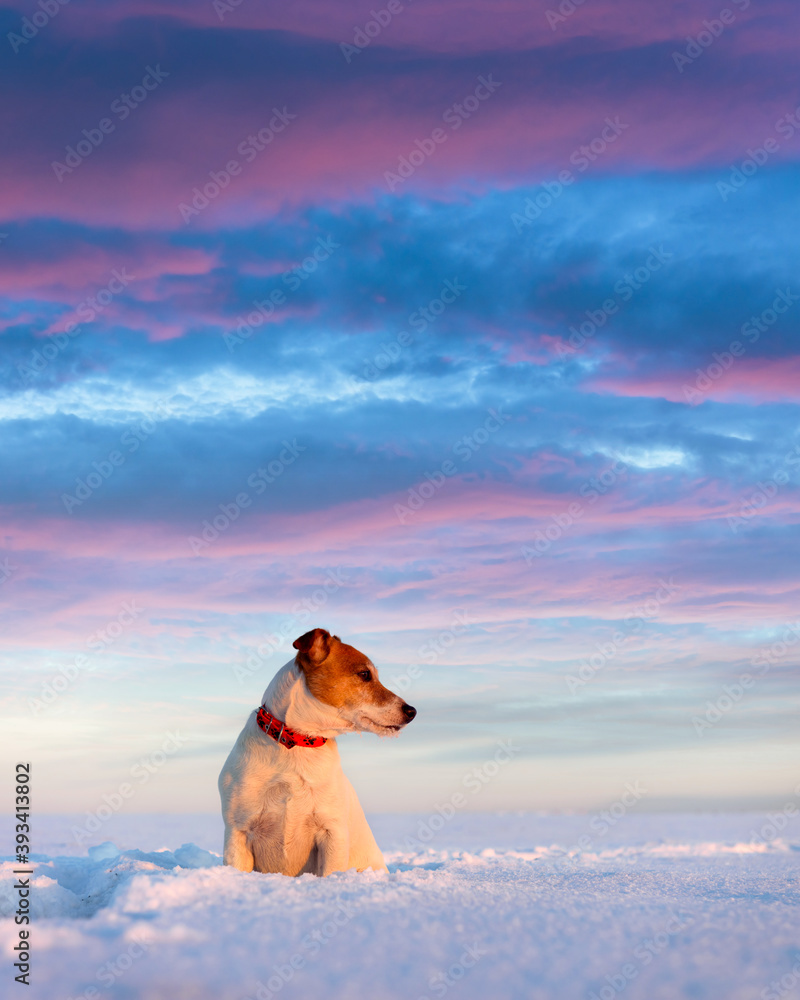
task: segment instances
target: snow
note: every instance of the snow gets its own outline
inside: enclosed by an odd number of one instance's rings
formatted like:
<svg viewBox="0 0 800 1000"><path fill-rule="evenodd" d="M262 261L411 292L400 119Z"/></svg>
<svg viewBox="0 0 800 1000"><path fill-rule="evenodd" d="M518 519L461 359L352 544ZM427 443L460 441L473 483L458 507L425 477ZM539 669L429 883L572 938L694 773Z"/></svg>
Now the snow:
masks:
<svg viewBox="0 0 800 1000"><path fill-rule="evenodd" d="M389 863L390 874L347 872L324 879L241 873L220 864L221 820L208 816L114 816L80 850L71 837L81 818L42 816L36 824L32 908L32 983L26 997L92 1000L218 1000L323 998L329 1000L450 997L454 1000L611 1000L621 994L628 1000L795 1000L800 997L800 819L779 814L773 823L758 815L630 815L603 833L584 816L460 814L440 823L429 816L376 816L370 822ZM0 989L7 995L23 995L10 970L17 928L3 919L4 977ZM10 918L17 906L12 861L7 855L0 870L0 916ZM13 843L11 818L2 817L2 843Z"/></svg>

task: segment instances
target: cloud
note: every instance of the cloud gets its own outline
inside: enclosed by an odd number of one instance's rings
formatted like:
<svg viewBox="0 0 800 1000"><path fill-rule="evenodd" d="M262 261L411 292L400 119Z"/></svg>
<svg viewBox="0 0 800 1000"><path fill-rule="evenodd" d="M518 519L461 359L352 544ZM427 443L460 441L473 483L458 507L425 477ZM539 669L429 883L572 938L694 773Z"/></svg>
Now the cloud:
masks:
<svg viewBox="0 0 800 1000"><path fill-rule="evenodd" d="M185 7L141 13L126 20L124 7L111 18L101 9L94 21L67 11L7 63L4 72L15 83L8 113L15 121L33 123L3 152L4 170L14 177L0 196L0 212L8 219L58 218L83 223L176 229L185 225L179 209L235 160L239 168L189 223L204 230L272 216L285 205L308 205L308 191L333 199L369 198L387 190L385 175L439 126L448 137L402 187L424 193L551 180L583 146L599 138L609 116L628 124L628 131L593 163L595 173L728 167L775 132L776 123L797 106L781 97L791 89L793 66L784 25L797 14L774 1L758 18L749 10L683 74L678 74L671 54L703 26L693 17L612 13L600 3L576 13L560 31L551 31L542 12L534 31L510 34L473 9L412 11L396 21L397 35L388 34L348 66L338 44L352 32L352 10L332 38L331 16L322 18L317 38L273 11L264 30L242 30L257 14L243 10L241 28L233 18L216 24L210 3L200 23ZM475 111L456 115L457 131L445 119L448 109L468 98L487 73L498 79L501 88ZM85 72L68 90L61 87L64 32L80 29L69 41ZM418 46L432 19L443 29L474 39L462 47ZM113 126L65 173L54 168L105 119ZM273 120L275 107L297 116L259 150L247 140ZM116 107L144 78L150 66L166 76L144 100ZM798 159L796 136L780 136L775 162ZM6 9L9 31L16 17Z"/></svg>
<svg viewBox="0 0 800 1000"><path fill-rule="evenodd" d="M418 693L441 715L461 757L478 743L458 733L492 707L498 718L577 758L588 746L652 752L696 745L689 717L795 616L798 588L797 390L800 350L796 221L800 123L794 126L796 6L777 0L750 6L680 72L673 57L703 30L703 16L686 6L592 0L562 22L521 4L411 3L348 63L339 46L370 18L372 5L242 3L220 16L212 3L150 0L145 5L71 4L0 66L10 95L3 112L16 138L2 152L0 308L0 591L8 673L20 706L133 600L145 610L53 708L55 719L115 713L133 726L139 688L158 693L158 712L171 713L189 687L203 705L224 695L249 706L296 634L321 623L366 644L389 669L425 664ZM680 587L577 700L563 679L668 579ZM782 726L796 658L786 656L719 743ZM430 663L422 651L462 610L473 622L465 639ZM234 668L278 632L284 640L244 685ZM433 761L445 736L426 736L414 753ZM1 28L13 32L27 11L4 8Z"/></svg>

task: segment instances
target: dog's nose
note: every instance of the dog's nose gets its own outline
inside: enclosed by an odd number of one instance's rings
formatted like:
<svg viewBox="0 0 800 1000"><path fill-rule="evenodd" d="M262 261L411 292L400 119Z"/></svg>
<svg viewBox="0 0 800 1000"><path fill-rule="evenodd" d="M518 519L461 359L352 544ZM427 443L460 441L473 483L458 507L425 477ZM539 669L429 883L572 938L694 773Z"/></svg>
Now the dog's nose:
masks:
<svg viewBox="0 0 800 1000"><path fill-rule="evenodd" d="M401 711L402 711L408 722L412 721L415 717L417 713L415 708L407 704L403 704Z"/></svg>

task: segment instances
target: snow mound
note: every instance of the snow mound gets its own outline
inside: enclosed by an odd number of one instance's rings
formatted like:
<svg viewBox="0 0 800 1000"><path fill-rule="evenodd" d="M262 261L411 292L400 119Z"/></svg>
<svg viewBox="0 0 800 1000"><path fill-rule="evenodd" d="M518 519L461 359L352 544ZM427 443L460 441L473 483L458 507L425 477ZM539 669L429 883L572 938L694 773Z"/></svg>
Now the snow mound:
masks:
<svg viewBox="0 0 800 1000"><path fill-rule="evenodd" d="M384 846L390 873L340 873L325 879L238 872L225 866L210 845L218 842L218 819L190 825L197 843L165 850L162 837L169 824L179 837L179 821L154 818L149 829L137 818L141 848L131 847L121 818L113 837L79 856L63 853L62 827L54 820L51 853L37 855L32 867L32 977L27 996L68 1000L291 1000L318 995L330 1000L423 1000L450 995L453 1000L615 1000L623 991L625 1000L756 1000L778 983L784 997L800 996L800 896L796 832L788 828L766 843L747 839L752 820L711 817L643 817L580 851L575 848L586 828L586 817L462 817L429 845L400 847L415 834L413 817L377 817L373 826ZM17 903L13 860L0 865L0 915L11 918ZM1 945L8 959L16 936L11 923Z"/></svg>

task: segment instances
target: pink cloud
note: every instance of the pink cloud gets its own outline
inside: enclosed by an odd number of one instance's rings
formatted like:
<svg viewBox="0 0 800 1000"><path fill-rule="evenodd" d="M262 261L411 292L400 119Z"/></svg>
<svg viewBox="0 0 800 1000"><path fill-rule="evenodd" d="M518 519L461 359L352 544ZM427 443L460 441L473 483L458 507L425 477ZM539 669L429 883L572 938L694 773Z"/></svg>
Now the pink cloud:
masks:
<svg viewBox="0 0 800 1000"><path fill-rule="evenodd" d="M4 597L15 612L5 623L8 641L28 646L63 643L70 635L78 645L93 628L100 627L125 600L138 599L154 622L140 625L145 634L159 634L162 619L288 613L296 601L320 586L328 569L342 568L349 578L339 598L348 606L369 608L376 621L399 629L407 604L421 620L441 618L442 610L465 601L493 620L593 614L612 617L655 587L663 566L653 567L649 558L625 559L624 568L613 557L618 550L631 551L631 531L653 529L683 538L687 528L718 521L723 542L730 538L725 518L738 510L741 497L719 481L685 481L673 500L648 501L655 477L639 472L593 503L573 492L556 496L531 487L450 480L420 509L400 524L394 504L408 505L407 492L333 506L313 514L247 514L194 556L188 537L201 535L201 518L190 524L92 522L28 516L21 508L4 510L4 543L17 572L4 584ZM665 621L727 622L792 615L798 577L753 582L750 568L737 575L727 562L713 571L686 552L681 558L687 578L681 579L681 601L664 610ZM579 499L583 510L543 558L524 559L522 549ZM798 523L800 496L786 488L772 498L762 516L771 523ZM411 562L431 566L430 575L405 574ZM43 576L56 585L43 592L39 583ZM559 460L555 456L544 460L545 469Z"/></svg>
<svg viewBox="0 0 800 1000"><path fill-rule="evenodd" d="M692 371L661 372L648 376L633 374L629 376L602 375L590 379L582 385L584 389L594 392L607 392L623 396L638 396L662 398L675 402L697 405L707 400L756 403L800 401L800 357L772 359L738 359L724 372L720 365L713 362ZM709 372L716 377L710 379Z"/></svg>
<svg viewBox="0 0 800 1000"><path fill-rule="evenodd" d="M203 249L171 246L158 242L147 240L136 244L134 269L129 250L96 246L85 242L70 243L64 254L45 254L36 258L8 255L0 276L0 292L11 300L29 298L33 293L39 300L63 303L65 299L74 301L76 308L82 299L96 293L108 283L115 268L126 272L140 297L145 297L144 289L150 284L172 277L194 277L208 273L217 263L216 257Z"/></svg>
<svg viewBox="0 0 800 1000"><path fill-rule="evenodd" d="M0 212L6 220L54 217L91 224L174 230L244 224L308 202L381 196L389 191L384 175L441 123L444 110L469 94L476 82L444 67L393 79L380 89L357 75L320 90L295 95L274 90L267 106L230 84L210 98L208 92L163 88L131 123L119 123L117 132L59 184L50 163L63 155L63 148L12 146L2 153L3 171L11 178L0 191ZM750 82L733 92L728 86L711 86L702 77L680 78L669 61L643 87L631 87L611 102L605 85L583 91L578 102L571 88L556 81L544 89L536 71L502 73L502 62L488 59L482 73L493 73L503 85L428 158L396 191L483 190L488 183L501 187L549 180L562 169L575 169L570 154L599 135L609 115L629 126L586 173L587 177L613 172L726 166L743 158L747 142L758 144L773 132L776 121L789 110L785 99ZM241 143L270 120L273 103L298 117L249 163L238 150ZM178 205L191 205L194 187L202 188L234 158L243 169L186 224ZM800 144L783 140L773 162L800 157ZM34 115L33 99L22 94L18 115ZM590 3L569 22L592 14ZM76 118L76 138L89 122Z"/></svg>

